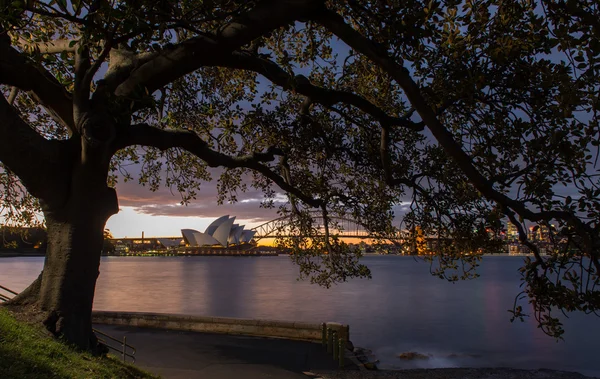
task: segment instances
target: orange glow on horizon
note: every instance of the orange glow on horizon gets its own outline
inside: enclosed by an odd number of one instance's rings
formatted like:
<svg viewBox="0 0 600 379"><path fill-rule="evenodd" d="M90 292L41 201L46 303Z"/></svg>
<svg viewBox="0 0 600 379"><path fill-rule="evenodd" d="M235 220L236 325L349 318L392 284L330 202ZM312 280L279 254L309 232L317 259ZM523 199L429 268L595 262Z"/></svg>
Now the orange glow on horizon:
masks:
<svg viewBox="0 0 600 379"><path fill-rule="evenodd" d="M257 243L257 246L261 246L274 247L275 245L275 238L262 238L264 239L260 239ZM355 238L342 238L343 241L348 244L358 244L362 242L364 242L367 244L371 244L371 241L367 239Z"/></svg>

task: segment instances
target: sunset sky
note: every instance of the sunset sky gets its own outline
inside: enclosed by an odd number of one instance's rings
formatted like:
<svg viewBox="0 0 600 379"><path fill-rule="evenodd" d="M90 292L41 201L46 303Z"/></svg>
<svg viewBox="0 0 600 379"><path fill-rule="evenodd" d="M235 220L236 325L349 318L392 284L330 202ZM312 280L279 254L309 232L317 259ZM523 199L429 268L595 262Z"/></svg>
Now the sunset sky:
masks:
<svg viewBox="0 0 600 379"><path fill-rule="evenodd" d="M146 237L173 237L181 235L180 229L186 228L204 231L209 224L217 218L224 215L236 216L236 224L245 225L247 230L279 217L276 209L287 200L282 194L275 203L276 207L272 209L261 208L260 204L263 199L263 192L251 189L244 193L238 193L238 203L217 205L217 180L203 183L196 199L188 205L180 205L180 194L164 186L154 193L134 180L127 182L120 181L116 187L119 200L120 212L109 219L106 226L116 238L141 236L143 230ZM401 203L393 209L396 215L404 213L408 208L409 203Z"/></svg>
<svg viewBox="0 0 600 379"><path fill-rule="evenodd" d="M188 205L180 205L180 195L175 191L171 192L169 188L161 187L157 192L152 192L146 187L140 186L135 179L126 183L122 182L117 184L117 192L119 199L120 212L109 219L105 227L116 237L132 237L141 236L142 231L148 236L181 236L181 228L189 228L203 231L216 218L223 215L237 216L236 223L245 224L247 228L256 226L278 217L276 209L268 209L260 208L260 203L263 198L262 192L250 189L245 193L238 193L238 203L232 204L217 205L217 194L216 181L203 184L197 198ZM281 202L286 199L282 195Z"/></svg>

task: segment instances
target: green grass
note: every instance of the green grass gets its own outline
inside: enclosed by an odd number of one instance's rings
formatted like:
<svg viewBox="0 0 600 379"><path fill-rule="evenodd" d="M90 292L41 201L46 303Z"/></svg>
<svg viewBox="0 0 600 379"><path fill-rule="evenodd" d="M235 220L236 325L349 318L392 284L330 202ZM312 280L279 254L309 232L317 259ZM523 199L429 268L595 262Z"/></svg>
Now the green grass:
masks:
<svg viewBox="0 0 600 379"><path fill-rule="evenodd" d="M110 357L95 357L88 353L82 353L44 334L42 330L17 321L5 309L0 309L0 379L20 379L33 378L37 379L64 378L119 378L158 378L131 365L125 364L118 360Z"/></svg>

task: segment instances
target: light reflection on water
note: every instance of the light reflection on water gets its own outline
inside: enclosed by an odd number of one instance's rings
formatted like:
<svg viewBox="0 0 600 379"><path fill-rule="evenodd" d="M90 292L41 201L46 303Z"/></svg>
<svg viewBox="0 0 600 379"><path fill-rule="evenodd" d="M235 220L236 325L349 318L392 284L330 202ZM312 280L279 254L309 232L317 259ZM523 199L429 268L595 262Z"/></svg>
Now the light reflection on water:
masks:
<svg viewBox="0 0 600 379"><path fill-rule="evenodd" d="M600 376L600 365L596 360L600 329L600 318L575 314L565 321L567 331L564 342L556 342L542 333L532 321L510 323L508 310L519 290L519 277L516 271L522 260L517 257L485 257L480 271L482 277L474 281L451 284L430 276L427 265L407 257L368 257L364 260L372 270L373 280L355 280L326 289L296 280L298 269L285 257L109 257L103 258L94 306L98 310L113 310L305 321L311 322L336 321L350 324L351 338L356 345L372 349L381 362L381 367L400 368L470 366L506 366L522 368L549 368L582 372L588 375ZM19 292L38 275L43 265L43 258L2 258L0 262L0 283ZM429 360L406 362L397 358L398 353L416 351L433 356Z"/></svg>

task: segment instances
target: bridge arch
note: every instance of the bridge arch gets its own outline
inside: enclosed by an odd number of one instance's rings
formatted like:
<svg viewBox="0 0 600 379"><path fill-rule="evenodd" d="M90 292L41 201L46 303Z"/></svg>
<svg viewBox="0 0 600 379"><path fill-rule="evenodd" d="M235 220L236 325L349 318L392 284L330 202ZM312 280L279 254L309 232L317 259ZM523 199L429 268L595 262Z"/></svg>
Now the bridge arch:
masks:
<svg viewBox="0 0 600 379"><path fill-rule="evenodd" d="M330 216L330 234L340 237L349 238L362 238L360 239L376 238L369 233L364 226L356 221L349 218ZM291 236L288 233L291 216L283 216L264 223L250 230L257 231L253 239L256 241L266 238L287 237ZM324 234L324 224L321 212L313 212L312 216L314 224L317 229L322 229Z"/></svg>

